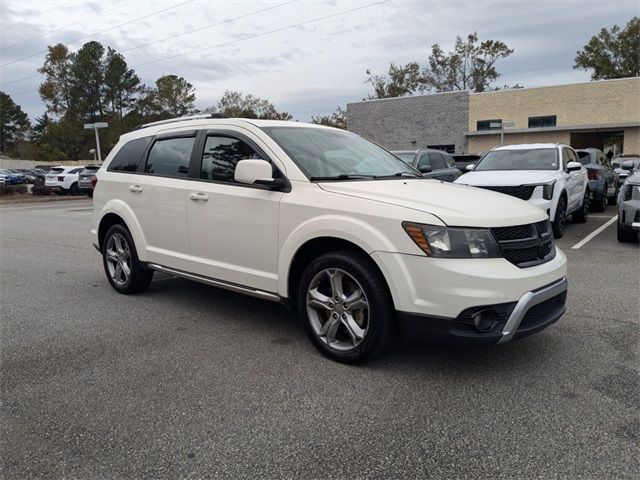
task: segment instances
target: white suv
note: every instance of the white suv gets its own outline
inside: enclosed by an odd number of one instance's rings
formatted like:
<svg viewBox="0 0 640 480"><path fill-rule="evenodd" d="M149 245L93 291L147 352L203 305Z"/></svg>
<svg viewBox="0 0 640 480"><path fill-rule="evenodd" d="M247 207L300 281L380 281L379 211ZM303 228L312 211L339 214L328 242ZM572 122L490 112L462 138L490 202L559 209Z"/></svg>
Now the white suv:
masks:
<svg viewBox="0 0 640 480"><path fill-rule="evenodd" d="M68 193L72 195L79 195L80 191L78 186L79 174L86 167L79 167L59 166L51 168L45 176L45 186L52 187L57 193Z"/></svg>
<svg viewBox="0 0 640 480"><path fill-rule="evenodd" d="M564 235L566 217L571 214L574 222L583 223L587 221L589 210L591 194L589 190L588 173L579 161L576 152L570 146L562 144L524 144L497 147L490 151L474 166L467 168L473 170L456 179L456 183L484 188L517 197L543 209L551 220L555 238L560 238Z"/></svg>
<svg viewBox="0 0 640 480"><path fill-rule="evenodd" d="M312 343L326 356L345 363L359 362L386 346L397 324L409 335L473 343L496 344L536 332L556 321L564 313L567 288L565 255L555 247L545 212L521 200L478 189L427 179L389 152L352 133L317 125L280 121L188 117L149 124L122 137L96 175L92 236L94 245L101 253L108 282L120 293L136 293L148 288L155 270L296 307Z"/></svg>

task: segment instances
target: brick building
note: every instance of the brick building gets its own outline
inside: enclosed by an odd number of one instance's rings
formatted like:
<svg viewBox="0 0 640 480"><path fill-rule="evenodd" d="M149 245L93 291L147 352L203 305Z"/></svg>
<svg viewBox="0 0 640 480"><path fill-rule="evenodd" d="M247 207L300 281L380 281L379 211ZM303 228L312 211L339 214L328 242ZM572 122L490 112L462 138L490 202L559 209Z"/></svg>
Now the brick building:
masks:
<svg viewBox="0 0 640 480"><path fill-rule="evenodd" d="M543 142L560 142L570 144L576 148L595 147L605 150L613 149L615 153L640 153L640 77L544 87L527 88L479 93L459 92L368 101L347 104L347 117L349 129L392 149L435 147L458 153L483 152L501 143L501 126L504 122L504 144Z"/></svg>

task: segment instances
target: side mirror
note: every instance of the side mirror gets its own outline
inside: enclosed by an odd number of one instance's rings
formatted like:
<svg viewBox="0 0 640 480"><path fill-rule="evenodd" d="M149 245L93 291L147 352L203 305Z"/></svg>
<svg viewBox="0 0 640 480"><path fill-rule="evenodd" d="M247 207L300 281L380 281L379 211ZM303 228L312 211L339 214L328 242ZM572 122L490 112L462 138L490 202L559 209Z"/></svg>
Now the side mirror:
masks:
<svg viewBox="0 0 640 480"><path fill-rule="evenodd" d="M466 171L472 171L474 169L475 165L475 163L470 163L472 164L468 164L465 168Z"/></svg>
<svg viewBox="0 0 640 480"><path fill-rule="evenodd" d="M581 170L582 168L582 164L578 162L569 162L566 169L567 173L568 173Z"/></svg>
<svg viewBox="0 0 640 480"><path fill-rule="evenodd" d="M426 166L419 167L419 171L422 173L430 173L432 170L431 166L425 165Z"/></svg>
<svg viewBox="0 0 640 480"><path fill-rule="evenodd" d="M236 182L247 184L269 186L275 189L282 188L284 185L284 181L279 178L273 178L273 172L271 164L264 160L256 159L240 160L236 165L234 176Z"/></svg>

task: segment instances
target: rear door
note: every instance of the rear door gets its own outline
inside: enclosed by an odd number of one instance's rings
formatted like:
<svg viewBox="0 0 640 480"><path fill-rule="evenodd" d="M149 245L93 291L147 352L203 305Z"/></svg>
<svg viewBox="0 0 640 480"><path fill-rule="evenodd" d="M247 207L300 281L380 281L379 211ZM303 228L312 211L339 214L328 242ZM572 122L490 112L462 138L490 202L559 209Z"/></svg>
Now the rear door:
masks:
<svg viewBox="0 0 640 480"><path fill-rule="evenodd" d="M284 192L274 191L262 186L237 183L234 179L235 167L241 159L261 159L271 161L261 146L259 139L248 132L244 134L230 129L217 129L203 132L197 146L196 177L189 185L187 205L188 211L189 237L195 262L190 271L211 278L250 287L268 292L277 292L278 230L279 205ZM274 175L278 176L279 172L274 165Z"/></svg>
<svg viewBox="0 0 640 480"><path fill-rule="evenodd" d="M137 218L145 238L147 253L149 262L188 271L190 250L187 220L187 191L189 183L189 170L196 137L196 129L157 135L153 138L136 173L129 176L127 198Z"/></svg>

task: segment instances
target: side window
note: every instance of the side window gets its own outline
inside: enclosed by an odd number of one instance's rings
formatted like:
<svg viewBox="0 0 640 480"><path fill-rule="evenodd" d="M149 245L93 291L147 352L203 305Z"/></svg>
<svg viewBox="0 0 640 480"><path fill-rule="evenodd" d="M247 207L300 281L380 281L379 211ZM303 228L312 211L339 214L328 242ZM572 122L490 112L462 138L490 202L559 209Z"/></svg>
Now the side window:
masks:
<svg viewBox="0 0 640 480"><path fill-rule="evenodd" d="M179 138L158 139L151 148L148 156L144 171L146 173L163 176L168 176L187 177L191 154L195 139L195 137L183 137Z"/></svg>
<svg viewBox="0 0 640 480"><path fill-rule="evenodd" d="M435 170L439 170L448 168L445 157L442 154L438 153L429 153L429 156L431 160L432 169Z"/></svg>
<svg viewBox="0 0 640 480"><path fill-rule="evenodd" d="M418 169L425 167L431 167L431 163L429 157L427 153L424 153L420 155L417 166Z"/></svg>
<svg viewBox="0 0 640 480"><path fill-rule="evenodd" d="M77 168L72 170L68 173L71 174L76 174L82 171L85 168Z"/></svg>
<svg viewBox="0 0 640 480"><path fill-rule="evenodd" d="M152 137L145 137L143 138L135 139L128 142L121 147L109 164L107 171L126 172L134 172L137 170L140 160Z"/></svg>
<svg viewBox="0 0 640 480"><path fill-rule="evenodd" d="M201 178L204 179L225 182L234 182L234 174L237 163L241 160L250 159L261 159L262 157L249 145L243 141L235 138L224 136L208 136L205 144L202 161Z"/></svg>
<svg viewBox="0 0 640 480"><path fill-rule="evenodd" d="M566 170L567 168L568 163L571 161L569 155L569 149L565 148L563 148L562 153L562 159L563 169Z"/></svg>

